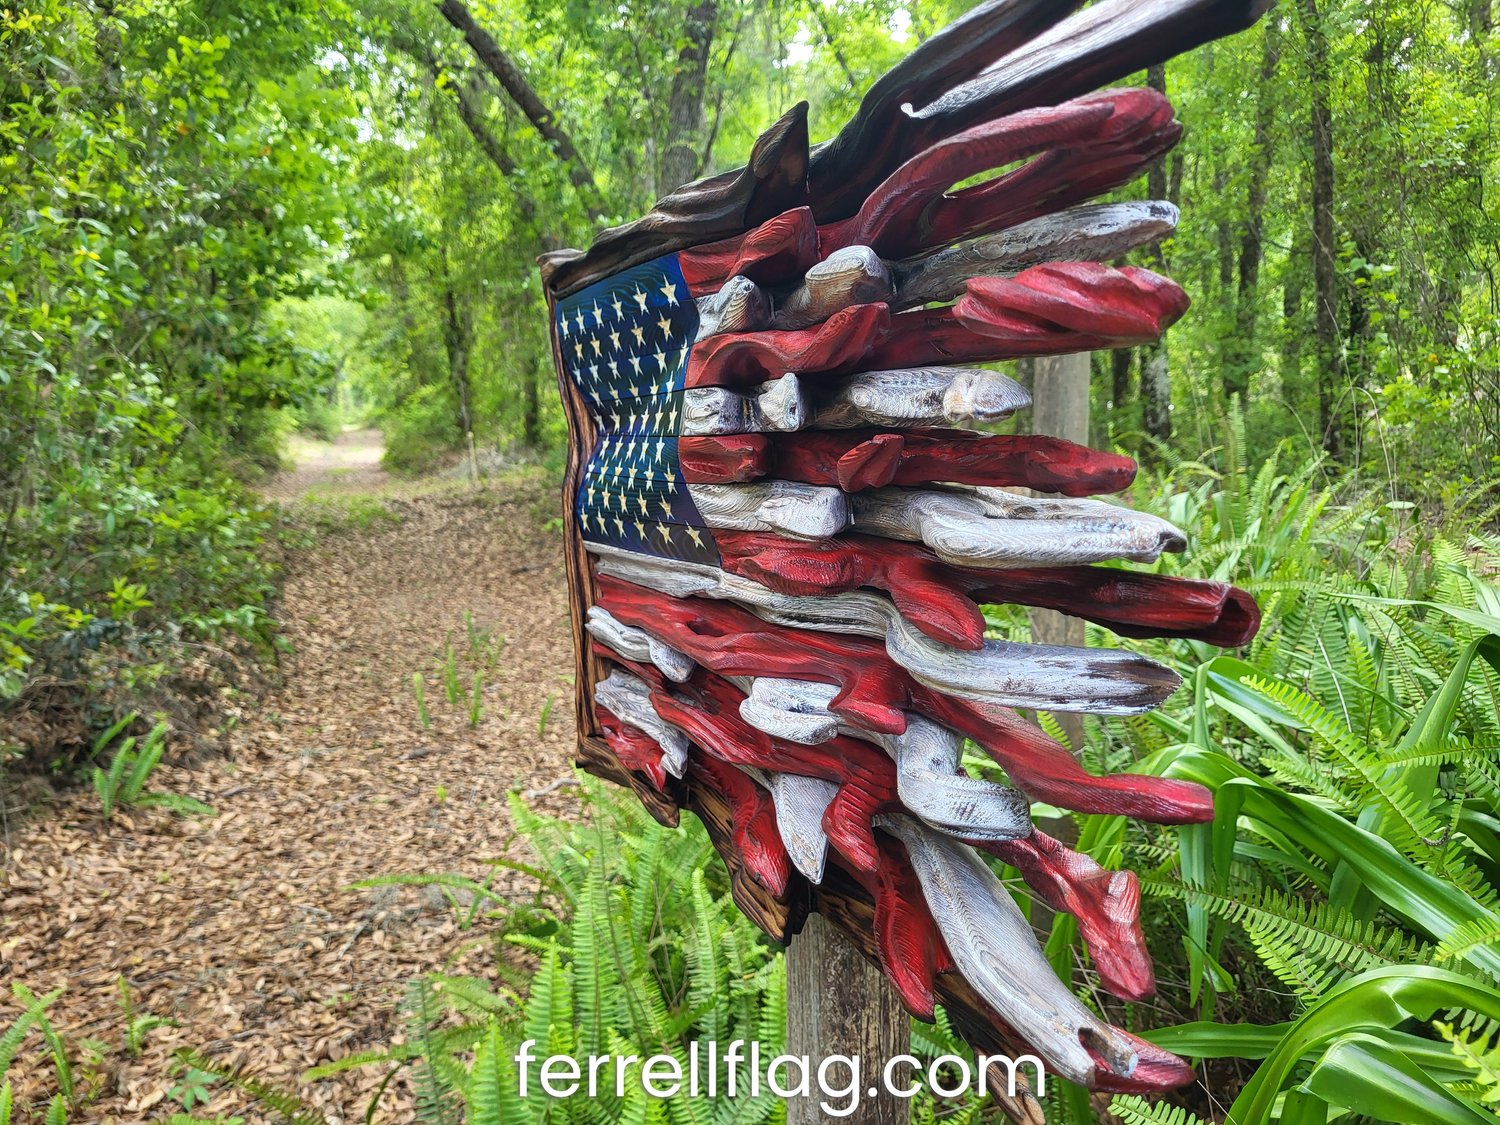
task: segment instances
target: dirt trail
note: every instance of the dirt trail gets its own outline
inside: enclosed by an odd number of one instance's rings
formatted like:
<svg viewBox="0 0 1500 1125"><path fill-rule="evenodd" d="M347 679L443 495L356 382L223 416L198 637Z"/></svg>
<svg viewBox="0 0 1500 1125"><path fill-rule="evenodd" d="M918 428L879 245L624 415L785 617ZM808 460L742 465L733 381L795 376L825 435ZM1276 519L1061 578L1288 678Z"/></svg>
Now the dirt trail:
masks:
<svg viewBox="0 0 1500 1125"><path fill-rule="evenodd" d="M299 465L267 490L276 497L353 497L346 522L292 558L280 615L294 651L283 660L284 683L259 699L242 699L228 757L158 770L150 785L212 804L218 815L196 821L158 810L131 811L106 825L92 792L78 791L13 835L0 874L0 973L37 991L67 988L50 1013L72 1043L91 1036L109 1045L96 1080L101 1097L72 1121L160 1121L181 1109L171 1052L189 1046L300 1092L334 1122L359 1121L384 1071L368 1070L299 1088L302 1070L356 1051L387 1045L401 1032L394 1012L406 981L441 967L486 972L493 957L473 931L461 933L441 896L420 888L344 889L357 880L388 873L458 871L482 877L485 858L507 854L507 790L534 790L569 774L572 741L571 654L558 532L544 527L557 508L556 492L535 476L514 475L497 485L392 486L380 469L378 436L361 432L300 450ZM465 616L506 639L476 727L469 727L468 704L448 705L438 658L449 632L465 652ZM140 1059L123 1056L116 981L129 980L139 1010L173 1018L181 1026L152 1033ZM51 1069L34 1034L10 1074L20 1101L50 1088ZM198 1115L235 1113L254 1123L268 1116L222 1084ZM411 1100L402 1077L386 1093L377 1121L411 1120ZM411 685L416 672L424 674L431 728L420 723ZM533 803L557 811L570 807L574 791L563 787ZM17 1015L6 989L0 999L0 1031Z"/></svg>

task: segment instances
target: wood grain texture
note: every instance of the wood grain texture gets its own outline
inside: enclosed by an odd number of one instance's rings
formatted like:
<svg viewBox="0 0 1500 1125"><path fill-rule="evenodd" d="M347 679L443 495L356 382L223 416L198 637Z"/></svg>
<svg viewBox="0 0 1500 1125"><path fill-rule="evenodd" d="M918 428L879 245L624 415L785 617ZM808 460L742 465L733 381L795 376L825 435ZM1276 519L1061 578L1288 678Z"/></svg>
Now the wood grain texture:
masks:
<svg viewBox="0 0 1500 1125"><path fill-rule="evenodd" d="M866 586L887 592L905 617L936 640L958 647L978 647L985 627L975 603L1011 603L1055 609L1104 625L1123 636L1185 636L1229 648L1243 644L1256 634L1261 614L1252 596L1225 583L1090 566L991 569L951 566L920 545L852 534L812 546L791 544L777 536L724 532L717 537L724 568L783 593L808 596L849 591Z"/></svg>
<svg viewBox="0 0 1500 1125"><path fill-rule="evenodd" d="M599 572L669 599L710 598L727 600L746 608L764 620L791 629L874 638L883 644L886 656L915 681L937 691L987 704L1092 714L1132 714L1155 707L1180 684L1175 673L1133 653L1118 650L1067 648L986 640L978 649L959 649L933 641L910 624L888 598L864 591L805 598L782 594L718 568L665 560L607 547L593 547L600 560Z"/></svg>
<svg viewBox="0 0 1500 1125"><path fill-rule="evenodd" d="M817 1060L836 1055L861 1059L863 1079L873 1082L872 1068L891 1058L909 1053L909 1024L897 998L877 966L871 965L840 929L819 915L812 915L786 954L788 1053ZM867 1097L865 1089L860 1089L858 1118L861 1125L906 1125L910 1117L909 1102L893 1096ZM827 1099L817 1095L787 1101L786 1125L821 1125L829 1119L819 1107L820 1100L841 1108L848 1104L846 1099ZM830 1072L831 1081L840 1083L844 1075L841 1071Z"/></svg>
<svg viewBox="0 0 1500 1125"><path fill-rule="evenodd" d="M925 429L911 433L862 429L842 432L810 431L786 433L756 443L732 443L689 436L678 441L686 478L694 483L734 483L769 477L855 492L889 485L914 486L931 482L1023 487L1070 496L1090 496L1121 491L1135 478L1134 460L1051 437L1032 435L989 435L961 430Z"/></svg>
<svg viewBox="0 0 1500 1125"><path fill-rule="evenodd" d="M1087 773L1065 749L1009 711L953 698L924 686L888 659L881 644L858 637L839 637L771 625L730 604L697 598L672 599L608 576L598 578L602 604L623 621L651 632L722 676L770 676L835 684L839 690L829 706L845 723L873 734L901 734L906 728L910 710L973 739L995 759L1015 786L1032 798L1080 811L1114 813L1162 823L1189 823L1213 819L1212 799L1203 787L1171 779L1126 775L1099 777Z"/></svg>
<svg viewBox="0 0 1500 1125"><path fill-rule="evenodd" d="M924 544L943 561L962 566L999 568L1078 565L1120 559L1151 563L1164 551L1179 552L1185 549L1185 538L1178 529L1156 517L1095 500L1046 500L972 492L887 488L850 494L849 505L853 521L867 534Z"/></svg>
<svg viewBox="0 0 1500 1125"><path fill-rule="evenodd" d="M1150 89L1122 89L1093 93L1064 104L1029 110L985 122L942 139L916 154L869 194L854 217L820 226L820 246L824 255L844 246L865 245L886 258L906 258L936 251L960 241L1009 227L1096 197L1133 179L1180 138L1181 130L1165 97ZM998 175L960 189L955 185L994 169L1007 169Z"/></svg>
<svg viewBox="0 0 1500 1125"><path fill-rule="evenodd" d="M1179 210L1169 202L1131 202L1085 205L1036 218L991 235L964 242L927 256L909 259L895 264L896 291L891 303L896 310L932 302L950 302L963 293L966 281L977 276L1004 276L1051 261L1110 261L1135 248L1168 238L1176 229Z"/></svg>
<svg viewBox="0 0 1500 1125"><path fill-rule="evenodd" d="M884 370L874 369L835 380L818 381L814 410L808 425L821 430L877 426L897 428L930 427L969 421L994 423L1030 406L1030 396L1017 382L998 372L966 367L918 367Z"/></svg>

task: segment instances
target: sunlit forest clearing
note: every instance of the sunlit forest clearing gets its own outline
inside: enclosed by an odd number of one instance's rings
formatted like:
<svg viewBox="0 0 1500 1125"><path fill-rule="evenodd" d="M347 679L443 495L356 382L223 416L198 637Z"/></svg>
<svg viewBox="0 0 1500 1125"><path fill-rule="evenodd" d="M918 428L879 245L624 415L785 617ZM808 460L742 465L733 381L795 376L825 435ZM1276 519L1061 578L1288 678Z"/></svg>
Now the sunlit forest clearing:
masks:
<svg viewBox="0 0 1500 1125"><path fill-rule="evenodd" d="M677 184L741 165L764 126L806 98L815 139L832 135L891 63L974 5L964 0L698 0L644 5L176 0L35 0L0 8L0 1042L0 1121L750 1122L783 1120L776 1099L595 1105L519 1095L508 1059L530 1037L558 1052L678 1053L707 1038L779 1041L787 1002L779 952L740 913L701 827L660 828L629 798L576 774L560 493L566 438L535 258L638 215ZM1090 442L1141 462L1127 502L1182 527L1190 547L1151 569L1236 582L1259 600L1266 623L1253 643L1228 653L1196 641L1126 641L1090 624L1089 643L1133 647L1182 674L1184 685L1158 714L1086 723L1072 747L1087 767L1196 779L1219 794L1215 824L1176 829L1060 812L1080 852L1139 872L1159 994L1139 1005L1107 996L1071 917L1036 911L1048 959L1092 1008L1195 1062L1199 1081L1156 1105L1052 1082L1040 1102L1055 1122L1484 1121L1500 1106L1500 246L1500 36L1483 1L1283 0L1254 28L1133 78L1172 97L1185 140L1115 198L1170 201L1183 212L1175 235L1130 256L1181 281L1195 303L1160 345L1092 355ZM921 1095L913 1122L1002 1120L992 1103ZM923 1059L967 1050L944 1019L912 1029ZM990 637L1027 640L1024 608L985 607Z"/></svg>

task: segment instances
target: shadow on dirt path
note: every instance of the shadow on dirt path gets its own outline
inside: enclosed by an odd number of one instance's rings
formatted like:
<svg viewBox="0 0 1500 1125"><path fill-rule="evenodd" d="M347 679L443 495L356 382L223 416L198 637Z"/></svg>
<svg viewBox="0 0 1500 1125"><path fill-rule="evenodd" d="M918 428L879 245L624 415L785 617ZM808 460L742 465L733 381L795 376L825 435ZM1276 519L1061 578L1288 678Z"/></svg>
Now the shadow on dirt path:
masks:
<svg viewBox="0 0 1500 1125"><path fill-rule="evenodd" d="M515 470L491 483L390 482L379 467L379 434L361 430L298 453L298 467L272 481L271 495L292 499L291 519L307 540L291 555L279 615L292 651L281 660L282 683L261 696L233 699L227 757L159 768L149 787L195 797L216 809L214 817L184 818L159 809L130 810L106 824L93 793L79 789L14 834L0 872L0 975L42 991L66 989L48 1013L73 1044L89 1036L110 1045L78 1118L99 1122L166 1120L182 1095L172 1051L190 1046L276 1085L297 1090L332 1123L361 1121L385 1070L360 1070L305 1087L298 1080L306 1068L389 1043L402 1031L396 1009L409 980L432 970L493 975L493 954L476 930L462 931L437 888L350 889L354 882L383 874L457 871L480 879L494 871L484 859L525 852L512 841L506 793L541 789L572 774L571 646L559 533L547 525L559 507L557 486L534 470ZM151 1033L139 1058L124 1056L117 981L128 980L137 1008L180 1024ZM35 1033L11 1069L18 1104L50 1096L53 1069ZM194 1114L266 1120L266 1112L224 1085ZM388 1088L373 1121L400 1122L414 1119L406 1069ZM458 703L445 698L442 652L451 640L460 669ZM532 803L550 812L572 811L576 790L564 786ZM471 693L475 645L493 662L476 703ZM501 894L530 892L524 876L506 871L494 881ZM423 675L430 722L424 725L412 694L414 675ZM19 1014L9 995L0 997L0 1029Z"/></svg>

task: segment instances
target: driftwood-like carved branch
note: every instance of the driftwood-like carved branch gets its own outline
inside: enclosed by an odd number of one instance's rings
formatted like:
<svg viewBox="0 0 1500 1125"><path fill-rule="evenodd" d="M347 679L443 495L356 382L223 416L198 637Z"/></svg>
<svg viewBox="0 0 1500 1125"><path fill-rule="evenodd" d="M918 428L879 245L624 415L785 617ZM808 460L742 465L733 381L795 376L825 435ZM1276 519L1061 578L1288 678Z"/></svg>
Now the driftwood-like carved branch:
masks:
<svg viewBox="0 0 1500 1125"><path fill-rule="evenodd" d="M896 836L905 847L927 903L956 965L978 993L1012 1026L1025 1026L1028 1040L1051 1070L1085 1086L1094 1084L1097 1056L1102 1057L1112 1071L1129 1078L1138 1063L1135 1047L1122 1032L1097 1018L1059 981L1039 949L1029 925L1008 892L973 849L926 828L909 817L893 816L879 819L878 826Z"/></svg>
<svg viewBox="0 0 1500 1125"><path fill-rule="evenodd" d="M682 733L663 721L651 705L649 689L639 678L620 670L616 670L595 687L595 701L622 721L649 735L662 749L662 767L674 777L683 777L688 761L688 740Z"/></svg>
<svg viewBox="0 0 1500 1125"><path fill-rule="evenodd" d="M682 433L686 435L723 435L800 430L811 417L811 410L798 377L794 374L787 375L742 392L720 387L689 387L684 394Z"/></svg>
<svg viewBox="0 0 1500 1125"><path fill-rule="evenodd" d="M689 485L689 493L708 527L750 531L770 531L800 539L816 540L835 535L850 525L849 498L837 489L823 488L784 481L738 485Z"/></svg>
<svg viewBox="0 0 1500 1125"><path fill-rule="evenodd" d="M901 616L894 604L880 595L858 592L816 597L792 597L716 568L672 561L600 546L591 548L600 559L599 572L674 598L707 597L735 601L764 619L786 627L870 637L882 641L890 658L920 683L939 691L987 704L1095 714L1132 714L1155 707L1180 684L1175 673L1133 653L1104 649L1080 649L990 641L974 651L953 648L933 641Z"/></svg>
<svg viewBox="0 0 1500 1125"><path fill-rule="evenodd" d="M896 264L896 292L891 305L896 308L953 300L963 293L966 282L973 277L1007 275L1044 263L1063 261L1110 261L1135 248L1168 238L1176 228L1179 210L1169 202L1132 202L1082 206L1038 218L985 237L960 244L926 257Z"/></svg>
<svg viewBox="0 0 1500 1125"><path fill-rule="evenodd" d="M777 329L797 329L820 323L842 309L855 305L889 301L893 294L891 269L871 247L862 245L852 245L834 251L806 271L802 283L785 298L776 310L771 326Z"/></svg>
<svg viewBox="0 0 1500 1125"><path fill-rule="evenodd" d="M771 319L770 301L764 291L754 282L743 276L731 276L716 292L696 298L699 321L697 341L721 333L752 331L769 326Z"/></svg>
<svg viewBox="0 0 1500 1125"><path fill-rule="evenodd" d="M902 804L925 822L949 834L972 840L1002 841L1028 837L1033 830L1028 800L1014 789L969 777L960 766L962 740L957 734L919 716L910 716L906 730L899 735L874 734L840 724L829 707L838 690L831 685L784 679L752 678L739 714L747 722L770 735L805 745L807 737L817 732L825 735L811 744L828 741L840 733L880 745L896 763L897 794Z"/></svg>
<svg viewBox="0 0 1500 1125"><path fill-rule="evenodd" d="M626 658L641 663L650 663L672 681L683 682L689 678L696 666L691 658L663 643L645 631L625 624L600 606L590 606L587 615L587 629L592 636Z"/></svg>
<svg viewBox="0 0 1500 1125"><path fill-rule="evenodd" d="M1095 197L1135 178L1151 161L1175 145L1182 132L1165 97L1150 89L1122 89L1096 92L1061 105L1027 111L984 123L939 141L914 156L871 193L854 217L819 228L822 250L864 243L886 258L906 258L938 250L952 243L1001 229ZM1026 162L991 179L954 191L954 185L993 169L1005 168L1020 159Z"/></svg>
<svg viewBox="0 0 1500 1125"><path fill-rule="evenodd" d="M678 443L686 480L695 483L733 483L771 477L854 492L891 485L916 486L932 482L1031 488L1074 497L1121 491L1132 482L1137 467L1131 459L1040 435L983 435L971 431L926 429L913 432L811 430L769 438L752 435L741 441L687 436Z"/></svg>
<svg viewBox="0 0 1500 1125"><path fill-rule="evenodd" d="M600 232L588 252L559 251L541 257L542 281L557 295L566 295L628 267L686 247L740 235L774 217L806 203L806 175L808 160L807 103L801 102L793 107L757 139L746 167L684 185L659 200L651 212L635 221Z"/></svg>
<svg viewBox="0 0 1500 1125"><path fill-rule="evenodd" d="M849 497L854 522L865 533L926 544L941 560L958 565L989 567L1064 566L1120 559L1152 562L1164 551L1182 551L1186 540L1180 531L1156 517L1092 500L1044 500L973 493L891 488L857 493Z"/></svg>
<svg viewBox="0 0 1500 1125"><path fill-rule="evenodd" d="M823 827L824 815L839 790L837 785L821 778L769 771L765 774L775 801L778 827L783 841L795 867L815 885L823 881L828 855L829 839Z"/></svg>
<svg viewBox="0 0 1500 1125"><path fill-rule="evenodd" d="M1029 394L1017 382L997 372L972 368L926 367L920 368L868 371L819 387L818 404L809 425L821 429L885 426L900 428L928 427L967 421L996 422L1032 405Z"/></svg>
<svg viewBox="0 0 1500 1125"><path fill-rule="evenodd" d="M963 648L978 648L986 628L975 602L1015 603L1056 610L1099 623L1125 636L1185 636L1225 647L1244 645L1257 631L1261 616L1252 596L1227 584L1100 567L988 569L947 565L920 545L860 535L844 536L815 545L793 544L777 536L724 532L716 537L724 568L789 595L818 596L869 587L886 591L908 619L937 641Z"/></svg>

